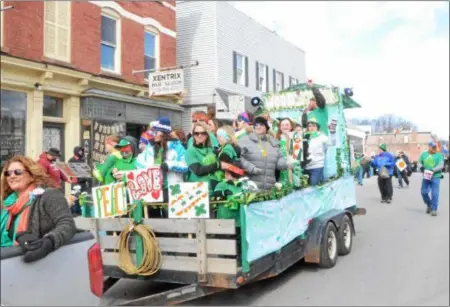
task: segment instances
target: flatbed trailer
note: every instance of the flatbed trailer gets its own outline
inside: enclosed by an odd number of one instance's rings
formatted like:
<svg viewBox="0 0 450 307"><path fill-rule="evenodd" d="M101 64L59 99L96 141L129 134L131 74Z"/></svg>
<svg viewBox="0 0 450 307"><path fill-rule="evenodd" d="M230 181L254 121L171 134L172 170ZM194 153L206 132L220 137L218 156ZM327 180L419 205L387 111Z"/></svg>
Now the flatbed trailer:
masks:
<svg viewBox="0 0 450 307"><path fill-rule="evenodd" d="M89 230L95 235L96 243L89 249L88 256L90 272L91 291L99 297L106 293L115 283L121 279L150 280L157 283L164 284L160 292L147 296L123 302L119 305L139 306L146 305L174 305L226 290L237 289L247 284L277 276L302 259L309 263L315 263L324 268L330 268L334 266L339 255L345 256L351 252L355 232L354 215L365 215L365 209L352 206L344 209L333 209L310 220L306 231L278 250L251 262L245 260L246 241L245 236L246 227L236 227L234 219L143 219L142 223L151 227L156 234L160 248L163 254L161 269L156 274L149 277L125 274L117 265L115 253L118 238L115 234L130 224L130 218L105 218L101 219L87 218L77 219L78 228ZM136 240L130 239L130 252L136 255ZM246 214L241 208L241 215Z"/></svg>

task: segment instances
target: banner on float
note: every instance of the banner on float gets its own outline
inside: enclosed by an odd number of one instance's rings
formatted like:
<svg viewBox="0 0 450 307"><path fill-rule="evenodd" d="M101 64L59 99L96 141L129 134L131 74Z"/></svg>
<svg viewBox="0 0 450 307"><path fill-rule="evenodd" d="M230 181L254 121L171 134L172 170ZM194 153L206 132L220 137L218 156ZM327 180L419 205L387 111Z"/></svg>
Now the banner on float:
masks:
<svg viewBox="0 0 450 307"><path fill-rule="evenodd" d="M142 200L149 203L163 202L163 179L161 169L156 167L151 168L143 169L127 172L126 176L127 180L127 189L129 194L130 202L137 200Z"/></svg>
<svg viewBox="0 0 450 307"><path fill-rule="evenodd" d="M127 214L127 193L125 184L122 182L118 182L93 188L92 188L94 211L93 209L94 218L103 218L119 216Z"/></svg>

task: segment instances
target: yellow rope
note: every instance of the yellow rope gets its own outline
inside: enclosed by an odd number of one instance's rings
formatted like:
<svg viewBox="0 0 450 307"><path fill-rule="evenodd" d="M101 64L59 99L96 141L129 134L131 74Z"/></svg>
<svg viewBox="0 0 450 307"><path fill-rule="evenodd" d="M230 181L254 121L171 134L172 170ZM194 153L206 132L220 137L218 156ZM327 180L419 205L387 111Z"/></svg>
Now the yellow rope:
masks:
<svg viewBox="0 0 450 307"><path fill-rule="evenodd" d="M117 242L116 258L119 267L126 273L130 275L137 275L150 276L158 272L161 266L162 254L156 237L151 227L142 224L138 225L131 224L123 229ZM141 265L138 267L134 264L129 249L129 245L130 235L133 230L137 234L141 236L143 243L143 256Z"/></svg>

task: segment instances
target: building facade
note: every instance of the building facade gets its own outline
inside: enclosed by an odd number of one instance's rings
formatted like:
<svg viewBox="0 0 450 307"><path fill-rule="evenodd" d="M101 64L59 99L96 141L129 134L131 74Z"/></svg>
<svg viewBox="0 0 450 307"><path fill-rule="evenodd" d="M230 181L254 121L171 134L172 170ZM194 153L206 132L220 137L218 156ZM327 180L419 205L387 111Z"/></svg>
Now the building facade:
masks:
<svg viewBox="0 0 450 307"><path fill-rule="evenodd" d="M181 101L173 97L148 98L148 87L145 74L133 74L133 70L155 69L176 65L176 14L175 1L130 2L126 1L1 1L2 8L12 5L13 8L1 12L1 162L14 154L24 154L35 159L44 151L51 147L60 148L63 154L62 160L66 161L71 157L73 148L81 144L89 150L91 162L99 162L105 154L102 139L106 134L123 133L139 136L141 130L151 121L162 115L170 117L174 127L181 127L182 112Z"/></svg>
<svg viewBox="0 0 450 307"><path fill-rule="evenodd" d="M194 110L212 107L217 111L223 110L228 111L229 104L228 100L229 96L240 95L244 96L246 110L253 111L249 100L266 92L276 92L298 83L304 83L306 78L305 67L305 52L249 17L224 1L187 1L177 4L177 65L187 65L198 60L199 65L185 70L185 84L188 92L184 99L185 107L190 112L185 112L183 118L184 129L190 129L190 115Z"/></svg>
<svg viewBox="0 0 450 307"><path fill-rule="evenodd" d="M383 133L373 134L368 137L366 142L367 146L367 153L371 154L378 153L379 145L383 143L387 145L388 152L396 153L398 151L404 151L409 157L410 161L417 161L421 153L428 148L428 144L432 137L432 132L426 132L403 131L397 134L389 133Z"/></svg>

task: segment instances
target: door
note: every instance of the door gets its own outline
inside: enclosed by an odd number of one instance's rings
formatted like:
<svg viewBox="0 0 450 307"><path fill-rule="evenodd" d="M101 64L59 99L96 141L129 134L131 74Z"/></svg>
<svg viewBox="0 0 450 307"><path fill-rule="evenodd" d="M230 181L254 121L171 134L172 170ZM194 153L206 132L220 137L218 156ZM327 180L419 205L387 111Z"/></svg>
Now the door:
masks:
<svg viewBox="0 0 450 307"><path fill-rule="evenodd" d="M61 153L61 157L58 159L62 162L65 161L64 156L65 158L64 147L64 124L50 123L44 123L43 130L43 150L44 152L48 150L53 147L59 149Z"/></svg>

